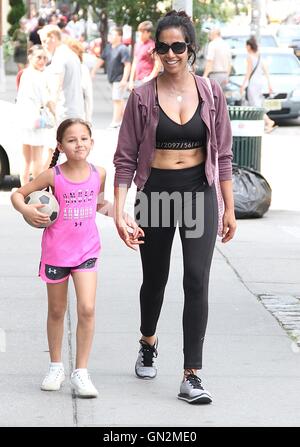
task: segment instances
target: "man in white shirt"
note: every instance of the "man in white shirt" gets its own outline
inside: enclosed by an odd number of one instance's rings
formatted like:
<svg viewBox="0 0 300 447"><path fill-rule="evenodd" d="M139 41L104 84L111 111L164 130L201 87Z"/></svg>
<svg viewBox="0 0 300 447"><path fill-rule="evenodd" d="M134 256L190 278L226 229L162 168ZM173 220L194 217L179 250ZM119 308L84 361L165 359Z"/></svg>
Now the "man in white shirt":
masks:
<svg viewBox="0 0 300 447"><path fill-rule="evenodd" d="M209 36L210 42L208 45L206 60L206 64L203 76L208 77L217 81L221 86L224 91L228 82L231 69L231 51L229 45L222 39L220 31L218 28L213 28L210 32Z"/></svg>
<svg viewBox="0 0 300 447"><path fill-rule="evenodd" d="M78 15L74 14L72 17L72 18L68 23L66 27L66 30L70 33L71 37L75 38L76 39L80 39L83 33L84 35L85 29L84 22L80 20L79 19Z"/></svg>
<svg viewBox="0 0 300 447"><path fill-rule="evenodd" d="M58 26L52 25L48 25L39 31L42 44L46 50L51 54L51 62L47 69L50 79L51 89L56 107L56 112L57 124L67 118L79 117L84 119L85 115L84 110L84 100L82 91L81 72L81 67L79 59L75 53L66 45L62 43L62 38L61 31Z"/></svg>

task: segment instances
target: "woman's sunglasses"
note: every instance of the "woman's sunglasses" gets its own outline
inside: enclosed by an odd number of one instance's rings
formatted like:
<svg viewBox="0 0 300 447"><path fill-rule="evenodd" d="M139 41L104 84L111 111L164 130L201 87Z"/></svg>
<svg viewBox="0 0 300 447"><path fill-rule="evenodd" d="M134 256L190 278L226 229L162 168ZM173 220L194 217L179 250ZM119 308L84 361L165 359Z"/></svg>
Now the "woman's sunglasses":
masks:
<svg viewBox="0 0 300 447"><path fill-rule="evenodd" d="M171 48L173 53L177 54L181 54L185 52L186 49L189 44L185 42L175 42L170 45L167 44L163 42L157 41L155 48L156 52L159 54L167 54L170 48Z"/></svg>

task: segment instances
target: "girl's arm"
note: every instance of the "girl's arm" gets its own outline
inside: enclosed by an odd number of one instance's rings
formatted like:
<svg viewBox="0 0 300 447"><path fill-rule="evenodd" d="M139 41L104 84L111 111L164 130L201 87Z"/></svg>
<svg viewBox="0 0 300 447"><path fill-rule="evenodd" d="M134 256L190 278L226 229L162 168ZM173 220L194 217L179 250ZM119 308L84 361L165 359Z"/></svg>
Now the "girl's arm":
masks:
<svg viewBox="0 0 300 447"><path fill-rule="evenodd" d="M100 190L98 195L97 204L97 212L109 217L113 217L113 207L112 203L106 200L104 196L105 186L106 177L106 173L105 169L101 167L97 167L99 173L101 186L100 185Z"/></svg>
<svg viewBox="0 0 300 447"><path fill-rule="evenodd" d="M11 195L11 201L15 209L21 213L28 220L35 226L39 226L42 224L49 222L49 217L43 213L42 213L37 210L45 205L41 204L33 204L29 205L25 204L24 200L31 192L42 190L50 186L54 188L54 178L52 169L48 169L40 174L38 177L20 188Z"/></svg>
<svg viewBox="0 0 300 447"><path fill-rule="evenodd" d="M136 250L136 245L144 243L137 238L145 236L143 230L139 228L135 221L129 214L124 212L123 209L121 215L123 224L126 229L126 233L128 237L128 244L125 240L126 245ZM101 185L97 203L97 211L106 216L110 217L114 217L116 221L118 221L117 217L116 212L112 203L106 200L104 196L105 187L106 173L105 169L101 167L97 167L100 177ZM128 232L128 228L127 227L131 228L132 232Z"/></svg>

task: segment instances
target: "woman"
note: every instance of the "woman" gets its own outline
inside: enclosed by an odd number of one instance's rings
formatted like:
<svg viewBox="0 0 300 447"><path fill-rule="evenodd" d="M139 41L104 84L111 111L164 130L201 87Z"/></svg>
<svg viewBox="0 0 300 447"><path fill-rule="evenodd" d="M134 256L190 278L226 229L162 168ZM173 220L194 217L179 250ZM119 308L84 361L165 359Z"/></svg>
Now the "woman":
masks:
<svg viewBox="0 0 300 447"><path fill-rule="evenodd" d="M17 65L18 67L18 71L22 70L25 67L27 60L28 36L27 35L26 26L27 20L23 18L19 22L19 28L17 28L14 32L12 38L13 43L14 41L14 61Z"/></svg>
<svg viewBox="0 0 300 447"><path fill-rule="evenodd" d="M80 61L81 65L81 82L84 101L85 116L85 120L91 123L92 119L93 107L93 88L91 76L88 67L83 63L84 48L82 43L74 39L67 39L65 42L69 47L78 57Z"/></svg>
<svg viewBox="0 0 300 447"><path fill-rule="evenodd" d="M36 128L40 115L40 111L41 107L48 107L55 118L54 104L50 100L46 77L44 71L47 61L47 55L41 45L34 45L28 52L29 65L23 72L20 82L17 98L17 102L22 130L22 135L24 166L21 175L21 186L30 181L30 172L34 179L43 171L43 147L48 137L48 129L44 128Z"/></svg>
<svg viewBox="0 0 300 447"><path fill-rule="evenodd" d="M122 216L127 193L133 177L138 189L136 205L136 215L145 234L144 243L140 248L143 271L143 282L140 292L141 318L141 331L140 348L135 368L136 375L143 379L153 379L157 372L154 362L157 353L157 338L155 331L162 304L169 268L171 249L177 221L180 221L180 234L183 250L184 276L183 280L184 294L183 328L184 342L184 374L178 397L190 403L211 403L212 396L202 385L196 371L202 368L202 351L207 321L209 272L217 233L218 210L214 179L217 156L219 161L220 181L225 207L223 222L222 243L231 240L236 228L232 187L232 145L231 130L225 98L219 85L212 80L213 100L206 80L195 75L189 70L195 59L195 29L185 12L171 11L158 22L155 40L155 51L159 57L164 70L160 76L133 90L129 98L119 136L118 144L114 159L116 169L115 180L115 221L120 236L128 247L134 248L131 235ZM169 223L164 222L164 212L157 216L158 194L163 192L167 198L178 196L169 209ZM185 216L192 211L197 220L190 225ZM166 201L161 208L166 211Z"/></svg>
<svg viewBox="0 0 300 447"><path fill-rule="evenodd" d="M247 86L247 101L249 106L258 107L263 107L263 99L264 101L263 93L264 77L267 78L269 94L272 94L272 89L269 75L267 67L262 58L258 50L258 45L254 36L246 41L246 48L248 53L246 74L240 90L242 96ZM264 114L265 130L268 134L276 127L274 121L269 118L267 114Z"/></svg>

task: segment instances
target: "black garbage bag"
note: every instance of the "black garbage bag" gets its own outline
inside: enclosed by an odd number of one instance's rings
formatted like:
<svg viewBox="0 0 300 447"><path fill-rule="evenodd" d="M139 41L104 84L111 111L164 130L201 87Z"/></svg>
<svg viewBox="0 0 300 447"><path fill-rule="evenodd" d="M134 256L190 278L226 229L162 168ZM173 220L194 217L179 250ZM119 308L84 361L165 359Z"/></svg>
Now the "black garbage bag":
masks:
<svg viewBox="0 0 300 447"><path fill-rule="evenodd" d="M272 191L270 186L266 179L258 172L252 169L245 167L240 167L233 163L233 187L234 199L235 215L237 219L250 218L258 218L263 216L269 208L271 203L271 197Z"/></svg>

